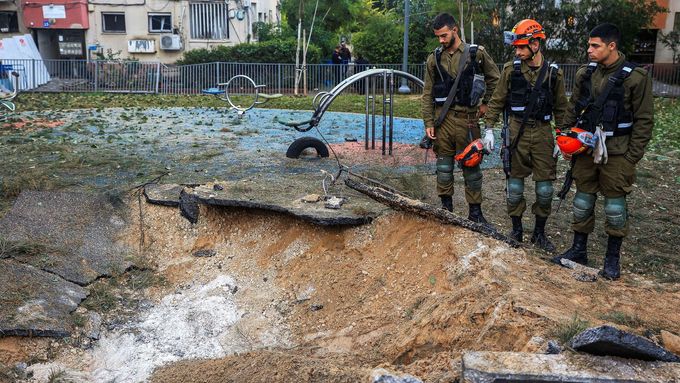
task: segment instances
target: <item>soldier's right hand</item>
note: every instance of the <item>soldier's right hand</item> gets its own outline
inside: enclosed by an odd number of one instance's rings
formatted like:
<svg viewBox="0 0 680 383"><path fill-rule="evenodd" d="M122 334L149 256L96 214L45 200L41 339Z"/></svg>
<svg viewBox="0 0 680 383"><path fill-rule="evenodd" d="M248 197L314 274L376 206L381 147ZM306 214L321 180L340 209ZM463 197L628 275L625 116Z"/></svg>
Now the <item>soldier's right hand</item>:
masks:
<svg viewBox="0 0 680 383"><path fill-rule="evenodd" d="M436 139L435 132L435 128L426 128L426 134L429 138L433 140Z"/></svg>

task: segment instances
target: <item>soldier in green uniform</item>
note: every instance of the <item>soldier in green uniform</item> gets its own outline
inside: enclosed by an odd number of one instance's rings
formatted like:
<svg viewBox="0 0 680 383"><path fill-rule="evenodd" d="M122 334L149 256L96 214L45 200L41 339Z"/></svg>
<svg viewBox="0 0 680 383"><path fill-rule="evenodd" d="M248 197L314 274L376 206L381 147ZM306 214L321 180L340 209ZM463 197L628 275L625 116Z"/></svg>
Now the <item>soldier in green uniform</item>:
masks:
<svg viewBox="0 0 680 383"><path fill-rule="evenodd" d="M565 253L552 259L557 263L562 259L567 259L583 264L587 263L587 236L593 232L595 223L593 211L598 192L604 197L605 231L609 235L602 276L611 280L620 278L620 248L624 237L628 235L629 225L626 198L631 191L635 178L636 163L643 157L646 146L651 138L654 121L652 86L651 78L646 70L626 61L625 56L618 49L621 37L619 29L613 24L606 23L597 26L591 31L588 42L588 54L591 64L578 69L566 126L576 125L600 138L592 155L586 153L576 155L573 164L573 175L577 190L573 202L573 244Z"/></svg>
<svg viewBox="0 0 680 383"><path fill-rule="evenodd" d="M505 64L501 73L500 81L493 94L489 103L489 109L485 117L485 144L487 150L492 151L494 144L492 128L497 121L500 114L505 108L509 125L510 149L510 161L511 167L507 179L506 191L507 211L512 221L512 229L510 236L519 242L523 241L522 215L526 209L526 201L524 195L525 178L531 175L535 183L536 199L532 206L535 222L531 243L551 253L555 248L545 234L545 224L551 212L551 204L554 191L553 182L556 178L556 160L553 156L554 146L553 129L550 122L554 119L558 128L564 123L568 106L562 70L555 65L547 63L541 51L541 40L545 41L546 35L542 26L534 20L526 19L516 24L512 31L505 33L506 44L514 46L516 59Z"/></svg>
<svg viewBox="0 0 680 383"><path fill-rule="evenodd" d="M459 36L459 27L454 17L445 12L436 16L433 22L434 33L438 38L441 45L427 59L422 100L422 110L426 134L433 142L433 149L436 154L437 180L437 192L441 199L443 208L452 211L454 156L474 140L481 138L477 119L487 111L487 102L499 79L499 71L493 60L482 46L464 44ZM478 223L488 224L481 211L482 193L482 173L478 165L471 167L463 167L463 177L465 181L465 196L469 206L468 219ZM443 119L440 117L451 89L456 85L455 93ZM460 60L465 60L462 67Z"/></svg>

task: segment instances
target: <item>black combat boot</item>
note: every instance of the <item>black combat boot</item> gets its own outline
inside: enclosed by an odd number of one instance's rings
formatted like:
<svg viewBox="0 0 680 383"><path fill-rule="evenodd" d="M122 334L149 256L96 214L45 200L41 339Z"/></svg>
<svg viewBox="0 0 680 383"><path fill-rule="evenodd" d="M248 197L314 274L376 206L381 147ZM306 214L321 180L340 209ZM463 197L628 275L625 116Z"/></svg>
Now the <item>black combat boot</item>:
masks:
<svg viewBox="0 0 680 383"><path fill-rule="evenodd" d="M530 242L536 246L547 252L554 252L556 248L547 237L545 234L545 226L547 219L547 217L536 216L535 226Z"/></svg>
<svg viewBox="0 0 680 383"><path fill-rule="evenodd" d="M509 233L509 237L517 241L518 242L523 242L523 234L522 217L520 216L511 216L512 224L512 231Z"/></svg>
<svg viewBox="0 0 680 383"><path fill-rule="evenodd" d="M469 211L468 220L482 224L492 228L492 225L490 225L483 215L482 212L481 208L481 204L469 204Z"/></svg>
<svg viewBox="0 0 680 383"><path fill-rule="evenodd" d="M453 210L453 203L452 196L446 195L441 195L440 197L442 205L442 208L450 212L454 211Z"/></svg>
<svg viewBox="0 0 680 383"><path fill-rule="evenodd" d="M572 261L583 265L587 265L587 244L588 234L575 231L573 241L572 247L562 254L558 256L553 257L551 261L560 265L561 265L561 259L567 259Z"/></svg>
<svg viewBox="0 0 680 383"><path fill-rule="evenodd" d="M609 235L606 253L603 270L599 274L606 279L611 280L616 280L620 278L620 248L622 243L623 237L618 237Z"/></svg>

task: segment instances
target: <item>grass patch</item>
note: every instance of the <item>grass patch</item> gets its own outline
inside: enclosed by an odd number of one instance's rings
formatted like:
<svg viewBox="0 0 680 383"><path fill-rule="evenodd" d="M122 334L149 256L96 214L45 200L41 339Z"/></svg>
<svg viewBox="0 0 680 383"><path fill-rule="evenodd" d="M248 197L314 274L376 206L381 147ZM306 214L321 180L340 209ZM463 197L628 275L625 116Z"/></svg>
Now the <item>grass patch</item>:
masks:
<svg viewBox="0 0 680 383"><path fill-rule="evenodd" d="M81 303L86 309L102 313L103 312L108 312L117 306L118 300L114 291L115 287L113 281L108 281L100 280L91 285L90 286L90 295Z"/></svg>
<svg viewBox="0 0 680 383"><path fill-rule="evenodd" d="M556 328L552 331L550 335L558 339L562 344L566 344L572 338L576 335L582 332L590 327L590 323L586 320L579 318L578 314L574 314L574 315L569 321L558 324Z"/></svg>
<svg viewBox="0 0 680 383"><path fill-rule="evenodd" d="M613 311L611 312L605 313L600 316L600 319L617 324L626 326L632 328L636 328L641 326L645 323L635 314L630 315L620 311Z"/></svg>
<svg viewBox="0 0 680 383"><path fill-rule="evenodd" d="M46 246L42 244L28 241L10 241L0 237L0 258L11 258L25 256L38 256L46 253L48 250Z"/></svg>

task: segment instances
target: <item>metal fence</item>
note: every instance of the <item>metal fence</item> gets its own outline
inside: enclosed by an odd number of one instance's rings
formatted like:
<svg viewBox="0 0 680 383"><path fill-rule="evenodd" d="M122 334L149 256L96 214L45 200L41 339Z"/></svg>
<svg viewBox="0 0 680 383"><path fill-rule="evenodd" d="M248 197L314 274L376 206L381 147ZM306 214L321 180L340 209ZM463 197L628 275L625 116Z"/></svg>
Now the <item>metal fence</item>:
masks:
<svg viewBox="0 0 680 383"><path fill-rule="evenodd" d="M200 94L203 89L214 87L220 83L225 83L235 75L248 75L259 85L265 85L261 92L272 93L293 94L295 90L295 64L231 63L224 62L178 66L152 62L125 61L45 60L1 60L0 83L9 76L11 69L20 73L20 88L24 91L47 92L106 92L172 94ZM308 93L330 90L343 79L361 70L374 67L401 70L401 64L373 64L369 66L322 64L308 64L307 69L306 89ZM651 71L653 80L653 91L656 96L680 97L680 65L668 64L657 64L645 66ZM560 66L564 72L567 93L571 93L578 64L564 64ZM425 64L409 64L407 71L420 79L424 78ZM229 92L238 93L251 93L252 89L237 86ZM408 84L414 94L422 90L416 84ZM299 93L303 93L304 82L300 80L298 87ZM347 90L357 92L360 87Z"/></svg>

